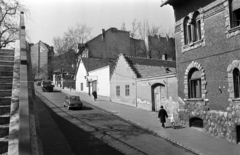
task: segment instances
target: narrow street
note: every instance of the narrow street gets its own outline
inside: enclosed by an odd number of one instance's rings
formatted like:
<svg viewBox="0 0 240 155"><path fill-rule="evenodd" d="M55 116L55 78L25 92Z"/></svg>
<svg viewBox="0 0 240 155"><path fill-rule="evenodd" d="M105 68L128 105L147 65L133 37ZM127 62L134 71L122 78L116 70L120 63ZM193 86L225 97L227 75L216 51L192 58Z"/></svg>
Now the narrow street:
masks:
<svg viewBox="0 0 240 155"><path fill-rule="evenodd" d="M181 154L193 154L190 152L186 152L186 150L164 139L158 137L152 134L129 123L118 117L106 112L99 109L84 101L84 106L82 110L68 110L63 107L63 101L65 94L61 92L56 90L53 92L42 92L41 87L35 85L36 94L47 106L48 111L56 123L61 132L66 140L73 154L131 154L135 154L139 155L143 154L156 155L162 154L166 155ZM44 149L44 140L43 143L43 151Z"/></svg>

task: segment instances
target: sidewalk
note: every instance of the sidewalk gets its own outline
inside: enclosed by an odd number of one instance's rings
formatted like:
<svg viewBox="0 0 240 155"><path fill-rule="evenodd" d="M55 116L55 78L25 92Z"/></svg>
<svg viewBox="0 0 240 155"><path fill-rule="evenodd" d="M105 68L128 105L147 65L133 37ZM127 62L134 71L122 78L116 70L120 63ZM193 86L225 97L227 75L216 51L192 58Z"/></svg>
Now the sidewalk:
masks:
<svg viewBox="0 0 240 155"><path fill-rule="evenodd" d="M160 124L157 118L157 113L121 104L112 102L107 97L103 97L99 96L97 101L94 101L92 97L85 93L78 92L65 90L56 87L54 88L59 89L63 92L69 94L75 94L80 95L83 100L95 106L104 110L112 113L122 118L154 133L161 137L167 139L199 154L214 155L240 155L240 145L228 142L227 141L213 136L203 131L200 131L196 129L187 127L176 129L169 128L163 129ZM170 126L170 122L166 122L166 126Z"/></svg>

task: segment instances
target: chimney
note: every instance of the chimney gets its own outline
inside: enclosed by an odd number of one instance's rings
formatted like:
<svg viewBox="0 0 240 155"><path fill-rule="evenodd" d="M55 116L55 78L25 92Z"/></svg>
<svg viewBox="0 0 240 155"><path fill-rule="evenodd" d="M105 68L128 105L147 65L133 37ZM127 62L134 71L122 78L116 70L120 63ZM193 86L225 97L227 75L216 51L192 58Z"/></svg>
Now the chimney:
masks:
<svg viewBox="0 0 240 155"><path fill-rule="evenodd" d="M105 29L102 29L102 42L104 40L105 36Z"/></svg>

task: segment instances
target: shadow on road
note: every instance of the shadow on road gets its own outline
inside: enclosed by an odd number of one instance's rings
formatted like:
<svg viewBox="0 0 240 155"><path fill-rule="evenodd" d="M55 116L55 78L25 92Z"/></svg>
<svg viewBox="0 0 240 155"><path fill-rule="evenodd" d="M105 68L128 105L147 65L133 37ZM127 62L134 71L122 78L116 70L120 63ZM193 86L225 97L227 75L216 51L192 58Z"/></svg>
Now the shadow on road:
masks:
<svg viewBox="0 0 240 155"><path fill-rule="evenodd" d="M62 91L60 90L55 90L55 89L50 93L60 93Z"/></svg>
<svg viewBox="0 0 240 155"><path fill-rule="evenodd" d="M96 138L94 136L78 127L62 117L58 115L49 108L50 107L45 106L52 117L58 126L61 132L64 136L70 146L71 150L76 154L98 155L122 155L122 153L117 150L113 148L107 144ZM91 108L87 107L85 108L89 108L90 109Z"/></svg>

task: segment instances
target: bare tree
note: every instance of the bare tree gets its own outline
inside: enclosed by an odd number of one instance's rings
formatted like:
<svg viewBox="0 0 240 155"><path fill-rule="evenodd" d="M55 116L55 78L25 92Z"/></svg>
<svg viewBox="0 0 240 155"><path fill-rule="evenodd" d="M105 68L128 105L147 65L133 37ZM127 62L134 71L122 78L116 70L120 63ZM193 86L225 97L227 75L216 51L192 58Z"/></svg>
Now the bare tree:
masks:
<svg viewBox="0 0 240 155"><path fill-rule="evenodd" d="M1 28L0 35L0 49L4 47L5 47L11 43L15 42L15 41L18 37L19 26L18 20L19 22L19 13L20 11L24 11L26 12L28 11L25 6L21 4L18 0L0 0L0 24Z"/></svg>
<svg viewBox="0 0 240 155"><path fill-rule="evenodd" d="M53 41L54 48L57 53L58 54L62 54L66 52L64 46L64 42L62 38L59 37L55 37L54 36Z"/></svg>
<svg viewBox="0 0 240 155"><path fill-rule="evenodd" d="M135 18L131 24L132 24L132 29L130 33L130 37L134 38L138 38L138 37L137 33L136 35L138 28L137 20Z"/></svg>
<svg viewBox="0 0 240 155"><path fill-rule="evenodd" d="M91 32L93 28L89 27L85 24L83 24L75 23L77 24L73 27L69 27L67 32L65 32L62 38L60 37L54 37L53 40L54 47L58 53L58 54L62 54L70 49L74 49L75 50L77 49L77 45L80 43L82 44L86 42L90 39Z"/></svg>

